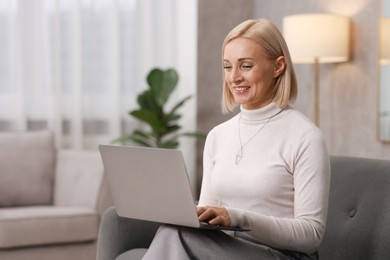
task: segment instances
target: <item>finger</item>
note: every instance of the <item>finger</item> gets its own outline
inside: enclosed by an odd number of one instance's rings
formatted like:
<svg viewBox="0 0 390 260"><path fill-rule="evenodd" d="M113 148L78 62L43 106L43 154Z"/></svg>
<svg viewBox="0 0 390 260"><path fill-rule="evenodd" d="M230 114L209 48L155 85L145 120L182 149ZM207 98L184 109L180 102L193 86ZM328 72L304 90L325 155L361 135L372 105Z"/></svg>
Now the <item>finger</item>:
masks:
<svg viewBox="0 0 390 260"><path fill-rule="evenodd" d="M196 208L198 216L205 212L206 210L206 208L204 207L197 207L197 210Z"/></svg>
<svg viewBox="0 0 390 260"><path fill-rule="evenodd" d="M214 218L209 221L209 224L214 225L222 225L223 227L224 223L223 218L220 216L218 216Z"/></svg>
<svg viewBox="0 0 390 260"><path fill-rule="evenodd" d="M230 217L226 211L224 210L220 210L217 215L213 218L209 220L209 223L215 225L229 226L231 224Z"/></svg>
<svg viewBox="0 0 390 260"><path fill-rule="evenodd" d="M219 225L226 226L230 224L226 215L216 215L214 218L210 219L209 224L215 225Z"/></svg>
<svg viewBox="0 0 390 260"><path fill-rule="evenodd" d="M208 222L210 219L210 214L208 210L206 209L204 210L202 211L204 212L200 212L199 216L198 214L199 221L204 222Z"/></svg>
<svg viewBox="0 0 390 260"><path fill-rule="evenodd" d="M205 208L205 209L199 216L199 220L202 222L207 222L212 219L216 217L217 215L214 210L215 209L209 208Z"/></svg>

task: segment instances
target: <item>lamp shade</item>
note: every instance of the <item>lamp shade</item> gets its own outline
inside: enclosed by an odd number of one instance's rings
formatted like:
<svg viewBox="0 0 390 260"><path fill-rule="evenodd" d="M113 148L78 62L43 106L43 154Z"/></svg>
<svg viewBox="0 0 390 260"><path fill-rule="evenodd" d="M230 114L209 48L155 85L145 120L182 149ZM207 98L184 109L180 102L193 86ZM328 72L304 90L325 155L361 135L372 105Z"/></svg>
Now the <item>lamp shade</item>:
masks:
<svg viewBox="0 0 390 260"><path fill-rule="evenodd" d="M380 62L384 64L389 64L390 62L390 18L383 18L381 19L380 32Z"/></svg>
<svg viewBox="0 0 390 260"><path fill-rule="evenodd" d="M321 63L342 62L349 60L349 52L350 26L349 19L343 16L327 14L304 14L302 15L294 15L288 16L283 19L283 31L293 62L300 63L314 63L316 60Z"/></svg>

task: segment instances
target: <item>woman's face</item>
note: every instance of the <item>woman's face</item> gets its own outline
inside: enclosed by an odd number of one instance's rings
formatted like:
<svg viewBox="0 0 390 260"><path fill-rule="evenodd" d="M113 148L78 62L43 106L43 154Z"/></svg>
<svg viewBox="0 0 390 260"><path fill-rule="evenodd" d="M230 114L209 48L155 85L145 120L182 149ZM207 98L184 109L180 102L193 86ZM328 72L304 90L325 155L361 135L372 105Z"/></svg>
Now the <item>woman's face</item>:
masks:
<svg viewBox="0 0 390 260"><path fill-rule="evenodd" d="M238 38L229 42L225 47L223 56L224 76L224 80L226 81L230 91L234 97L236 103L244 106L245 109L255 109L268 105L272 100L272 91L276 81L276 78L281 74L277 67L277 61L270 61L264 56L262 48L254 41L246 38Z"/></svg>

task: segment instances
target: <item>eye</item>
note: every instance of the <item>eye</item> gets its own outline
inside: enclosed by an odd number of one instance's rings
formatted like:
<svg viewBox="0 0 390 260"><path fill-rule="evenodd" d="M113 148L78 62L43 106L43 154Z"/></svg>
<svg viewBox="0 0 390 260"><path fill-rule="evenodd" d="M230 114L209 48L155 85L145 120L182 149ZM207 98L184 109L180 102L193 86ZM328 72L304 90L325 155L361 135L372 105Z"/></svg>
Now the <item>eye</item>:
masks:
<svg viewBox="0 0 390 260"><path fill-rule="evenodd" d="M232 68L232 66L230 65L225 65L222 67L226 70L230 71Z"/></svg>
<svg viewBox="0 0 390 260"><path fill-rule="evenodd" d="M247 70L249 70L254 67L253 66L252 64L242 64L241 68L242 66L242 69Z"/></svg>

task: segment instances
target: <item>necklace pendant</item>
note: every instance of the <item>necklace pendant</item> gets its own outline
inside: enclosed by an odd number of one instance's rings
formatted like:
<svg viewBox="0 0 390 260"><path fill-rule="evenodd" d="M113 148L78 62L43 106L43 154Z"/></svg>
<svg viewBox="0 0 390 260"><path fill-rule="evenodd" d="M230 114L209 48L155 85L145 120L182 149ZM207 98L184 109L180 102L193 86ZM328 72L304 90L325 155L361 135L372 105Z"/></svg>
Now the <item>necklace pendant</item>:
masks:
<svg viewBox="0 0 390 260"><path fill-rule="evenodd" d="M243 156L242 148L240 148L236 155L235 165L237 165L241 160Z"/></svg>

